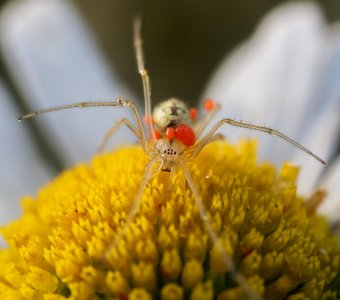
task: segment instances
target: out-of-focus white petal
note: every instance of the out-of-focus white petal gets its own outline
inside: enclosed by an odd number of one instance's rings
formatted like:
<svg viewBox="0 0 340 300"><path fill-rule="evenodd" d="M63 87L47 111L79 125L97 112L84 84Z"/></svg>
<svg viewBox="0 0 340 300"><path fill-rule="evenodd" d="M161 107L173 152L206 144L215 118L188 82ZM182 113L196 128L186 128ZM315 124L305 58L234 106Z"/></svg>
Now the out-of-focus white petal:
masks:
<svg viewBox="0 0 340 300"><path fill-rule="evenodd" d="M218 118L227 117L277 129L298 141L302 138L305 129L301 122L315 107L310 101L313 88L319 78L317 75L321 69L320 53L324 40L324 19L319 9L315 4L308 2L295 2L282 5L275 9L264 19L251 39L245 43L223 62L212 79L205 95L214 99L223 105L222 111ZM260 138L260 156L264 159L273 161L279 164L284 160L291 159L295 148L291 145L280 141L276 138L255 134L249 130L243 133L247 136L256 136ZM228 137L240 136L240 132L227 126L221 130ZM318 152L319 148L313 149L312 151Z"/></svg>
<svg viewBox="0 0 340 300"><path fill-rule="evenodd" d="M68 1L60 0L25 0L23 1L10 1L3 11L0 21L0 39L4 57L18 87L30 110L35 110L48 107L90 100L113 100L120 96L130 97L131 93L124 87L115 74L109 71L111 67L106 63L78 12ZM86 160L94 154L104 134L119 117L127 115L125 108L91 109L54 113L36 118L48 140L68 163L73 163L80 160ZM124 128L118 135L119 144L128 143L134 139ZM26 127L24 122L21 126Z"/></svg>
<svg viewBox="0 0 340 300"><path fill-rule="evenodd" d="M319 212L326 215L328 219L332 222L339 221L340 219L340 157L339 155L332 165L323 178L321 186L326 190L328 194L326 200L320 205Z"/></svg>
<svg viewBox="0 0 340 300"><path fill-rule="evenodd" d="M327 110L323 111L319 116L315 118L315 123L311 125L310 129L302 140L303 143L309 144L311 148L318 148L320 149L318 153L321 157L326 159L326 164L328 158L334 154L335 146L334 140L336 142L339 134L340 120L339 108L330 105ZM302 165L298 182L299 192L305 195L310 195L320 179L320 175L329 167L321 164L317 161L312 160L308 161L303 153L297 153L293 160L295 164Z"/></svg>
<svg viewBox="0 0 340 300"><path fill-rule="evenodd" d="M0 151L0 226L13 219L19 215L19 200L23 195L35 193L37 188L48 180L52 176L52 172L44 163L39 156L37 150L31 143L27 130L21 126L17 121L17 116L18 112L11 99L0 81L0 141L1 139ZM0 245L2 244L0 238Z"/></svg>
<svg viewBox="0 0 340 300"><path fill-rule="evenodd" d="M318 149L318 154L329 164L331 158L334 154L335 149L338 144L340 135L340 42L340 23L332 26L325 36L324 51L322 56L323 60L323 67L321 71L318 75L319 76L317 84L314 86L312 98L315 109L310 111L310 114L305 116L303 121L305 133L301 141L313 149ZM311 194L313 189L320 178L320 174L329 166L322 166L317 162L309 159L303 153L296 151L296 155L294 155L294 161L303 166L299 179L299 186L300 192L307 194Z"/></svg>

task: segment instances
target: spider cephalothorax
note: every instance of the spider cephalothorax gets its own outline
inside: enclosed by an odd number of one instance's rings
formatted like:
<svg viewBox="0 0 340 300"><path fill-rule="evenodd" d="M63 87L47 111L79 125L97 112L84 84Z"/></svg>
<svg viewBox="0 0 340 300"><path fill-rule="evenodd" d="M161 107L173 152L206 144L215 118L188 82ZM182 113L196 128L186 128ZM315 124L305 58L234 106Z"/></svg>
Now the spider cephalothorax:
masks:
<svg viewBox="0 0 340 300"><path fill-rule="evenodd" d="M187 147L193 146L196 140L196 136L192 127L193 123L197 117L197 110L194 108L188 109L187 105L182 101L176 98L172 98L160 103L154 108L152 116L151 121L153 128L154 135L156 139L166 138L170 141L177 140ZM146 122L150 122L150 118L145 117Z"/></svg>
<svg viewBox="0 0 340 300"><path fill-rule="evenodd" d="M166 127L170 126L174 126L181 123L185 124L190 125L192 120L189 114L189 110L187 106L184 102L180 100L175 98L171 98L171 99L164 101L160 103L154 108L153 113L153 117L154 123L158 130L162 131L166 129Z"/></svg>

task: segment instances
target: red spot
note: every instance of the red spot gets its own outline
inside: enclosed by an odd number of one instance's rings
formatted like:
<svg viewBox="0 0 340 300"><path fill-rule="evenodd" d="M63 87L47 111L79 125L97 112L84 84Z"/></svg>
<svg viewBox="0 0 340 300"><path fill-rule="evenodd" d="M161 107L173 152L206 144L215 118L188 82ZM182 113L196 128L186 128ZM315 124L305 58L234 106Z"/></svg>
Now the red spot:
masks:
<svg viewBox="0 0 340 300"><path fill-rule="evenodd" d="M151 124L150 125L154 124L154 118L151 114L151 116L147 116L145 115L143 119L145 125Z"/></svg>
<svg viewBox="0 0 340 300"><path fill-rule="evenodd" d="M206 111L210 111L215 107L215 103L214 102L212 99L209 99L205 100L205 101L203 106Z"/></svg>
<svg viewBox="0 0 340 300"><path fill-rule="evenodd" d="M190 118L192 120L196 120L198 116L198 112L196 108L191 108L189 112Z"/></svg>
<svg viewBox="0 0 340 300"><path fill-rule="evenodd" d="M175 131L174 127L167 127L166 132L166 136L168 140L171 140L175 138Z"/></svg>
<svg viewBox="0 0 340 300"><path fill-rule="evenodd" d="M183 124L181 124L175 127L175 138L179 140L181 142L186 146L192 146L195 142L196 138L194 133L191 127L187 125Z"/></svg>

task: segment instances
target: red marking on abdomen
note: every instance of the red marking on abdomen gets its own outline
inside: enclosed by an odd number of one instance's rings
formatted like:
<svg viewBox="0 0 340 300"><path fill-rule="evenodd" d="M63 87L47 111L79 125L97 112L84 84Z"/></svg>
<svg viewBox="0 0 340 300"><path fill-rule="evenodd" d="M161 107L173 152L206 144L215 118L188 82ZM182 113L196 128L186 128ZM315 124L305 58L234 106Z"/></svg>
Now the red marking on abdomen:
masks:
<svg viewBox="0 0 340 300"><path fill-rule="evenodd" d="M184 124L180 124L180 125L175 126L175 138L177 139L186 146L189 146L187 147L194 145L196 138L192 128L189 126Z"/></svg>

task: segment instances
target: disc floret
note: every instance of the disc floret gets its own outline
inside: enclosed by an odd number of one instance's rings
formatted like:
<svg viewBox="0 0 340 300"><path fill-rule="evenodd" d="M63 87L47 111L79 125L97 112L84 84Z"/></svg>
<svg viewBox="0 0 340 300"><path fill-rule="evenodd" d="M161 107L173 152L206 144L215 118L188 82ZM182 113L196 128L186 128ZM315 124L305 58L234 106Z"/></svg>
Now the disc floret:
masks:
<svg viewBox="0 0 340 300"><path fill-rule="evenodd" d="M243 141L236 148L224 142L215 142L205 147L190 168L207 211L206 220L202 219L192 194L181 172L176 173L171 193L167 191L168 173L162 172L155 176L145 190L138 211L116 246L105 256L112 242L124 227L148 158L139 147L131 147L95 157L89 165L80 165L63 173L48 185L40 190L36 198L28 197L23 199L24 216L1 229L10 246L0 252L0 295L2 299L95 299L115 297L122 299L151 299L155 297L183 299L189 297L196 299L205 294L208 300L218 296L222 299L238 299L245 296L244 290L234 282L231 273L207 231L206 222L210 223L224 249L233 260L236 267L236 274L242 274L252 289L267 299L336 299L336 292L332 283L339 270L339 253L335 239L323 218L307 210L303 199L297 195L295 182L298 172L296 167L286 163L278 173L271 164L256 164L254 142Z"/></svg>

